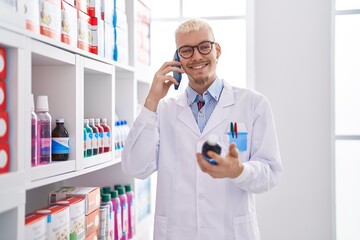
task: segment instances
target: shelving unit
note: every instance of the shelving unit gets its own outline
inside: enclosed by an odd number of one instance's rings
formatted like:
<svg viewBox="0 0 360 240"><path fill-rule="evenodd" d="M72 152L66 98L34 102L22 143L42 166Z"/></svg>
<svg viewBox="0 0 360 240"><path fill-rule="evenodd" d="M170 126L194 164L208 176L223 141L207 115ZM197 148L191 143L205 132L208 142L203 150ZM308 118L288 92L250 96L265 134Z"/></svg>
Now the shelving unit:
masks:
<svg viewBox="0 0 360 240"><path fill-rule="evenodd" d="M109 124L113 130L117 114L120 119L127 119L130 126L137 115L137 103L143 101L150 84L149 67L137 65L135 56L136 26L136 1L126 0L126 7L129 33L129 66L109 60L40 35L25 30L25 21L23 15L17 11L13 13L0 8L0 47L6 48L8 65L7 88L7 110L9 114L10 130L9 140L10 150L10 173L0 174L0 226L1 238L8 239L25 239L24 232L24 224L25 214L29 212L44 206L47 202L47 193L62 185L93 186L100 186L131 183L136 187L136 181L121 172L121 159L115 157L114 152L110 152L86 158L83 157L83 119L91 117L107 118ZM56 118L64 118L66 127L70 135L70 157L68 161L56 162L46 165L31 167L31 92L34 96L43 95L48 96L53 129ZM144 218L143 222L138 224L142 229L136 228L139 236L144 235L147 230L149 218ZM19 6L24 1L18 1Z"/></svg>

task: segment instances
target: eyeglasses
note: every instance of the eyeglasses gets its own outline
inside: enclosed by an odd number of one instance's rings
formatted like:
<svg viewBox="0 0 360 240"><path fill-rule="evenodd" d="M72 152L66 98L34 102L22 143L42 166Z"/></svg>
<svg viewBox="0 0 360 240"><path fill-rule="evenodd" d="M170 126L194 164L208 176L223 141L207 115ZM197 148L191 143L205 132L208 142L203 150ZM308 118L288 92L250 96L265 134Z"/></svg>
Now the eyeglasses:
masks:
<svg viewBox="0 0 360 240"><path fill-rule="evenodd" d="M194 53L194 49L197 48L198 51L203 55L207 55L212 51L213 45L216 42L208 41L204 41L199 44L200 45L194 46L186 45L179 48L178 51L181 57L187 59L192 57Z"/></svg>

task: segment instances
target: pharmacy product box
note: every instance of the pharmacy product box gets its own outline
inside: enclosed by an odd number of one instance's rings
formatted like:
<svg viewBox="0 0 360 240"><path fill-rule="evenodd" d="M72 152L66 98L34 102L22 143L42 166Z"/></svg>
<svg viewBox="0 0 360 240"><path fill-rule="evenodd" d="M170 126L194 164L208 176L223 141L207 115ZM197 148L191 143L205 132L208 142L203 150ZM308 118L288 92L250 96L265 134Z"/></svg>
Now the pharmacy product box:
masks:
<svg viewBox="0 0 360 240"><path fill-rule="evenodd" d="M89 51L89 38L90 32L89 23L90 17L86 14L83 12L79 10L77 10L78 28L77 43L77 47L86 51Z"/></svg>
<svg viewBox="0 0 360 240"><path fill-rule="evenodd" d="M87 215L100 207L100 188L96 187L77 187L65 186L54 191L49 193L48 201L49 203L53 203L61 199L68 197L83 197L85 200L85 214Z"/></svg>
<svg viewBox="0 0 360 240"><path fill-rule="evenodd" d="M33 213L46 216L47 220L47 239L68 239L69 235L69 208L68 206L58 205L52 205L38 210Z"/></svg>
<svg viewBox="0 0 360 240"><path fill-rule="evenodd" d="M127 17L126 13L116 8L115 10L116 12L116 27L125 28L127 29L128 28Z"/></svg>
<svg viewBox="0 0 360 240"><path fill-rule="evenodd" d="M6 82L4 81L0 81L0 112L2 111L6 111L6 104L7 100L6 93Z"/></svg>
<svg viewBox="0 0 360 240"><path fill-rule="evenodd" d="M64 1L71 5L73 7L75 7L75 0L62 0Z"/></svg>
<svg viewBox="0 0 360 240"><path fill-rule="evenodd" d="M7 112L3 111L4 112L0 112L0 142L7 142L8 140L9 122L9 117Z"/></svg>
<svg viewBox="0 0 360 240"><path fill-rule="evenodd" d="M115 37L115 41L118 47L119 46L124 47L128 47L128 29L126 28L127 29L116 27Z"/></svg>
<svg viewBox="0 0 360 240"><path fill-rule="evenodd" d="M6 52L7 51L3 48L0 48L0 80L1 80L6 78L7 70L6 72L7 67Z"/></svg>
<svg viewBox="0 0 360 240"><path fill-rule="evenodd" d="M95 232L94 232L87 236L85 240L98 240L99 238L98 239L98 234L96 230Z"/></svg>
<svg viewBox="0 0 360 240"><path fill-rule="evenodd" d="M85 13L91 17L101 18L101 0L75 0L75 7Z"/></svg>
<svg viewBox="0 0 360 240"><path fill-rule="evenodd" d="M115 8L115 9L119 9L118 10L125 13L126 11L126 9L125 0L114 0Z"/></svg>
<svg viewBox="0 0 360 240"><path fill-rule="evenodd" d="M104 51L105 53L105 58L112 60L114 59L115 40L115 30L113 26L109 23L105 22L105 34L106 38Z"/></svg>
<svg viewBox="0 0 360 240"><path fill-rule="evenodd" d="M87 215L86 216L86 236L88 236L94 232L95 231L96 233L100 226L100 213L99 209L96 209L96 210Z"/></svg>
<svg viewBox="0 0 360 240"><path fill-rule="evenodd" d="M10 166L10 151L9 144L7 143L0 143L0 174L9 172Z"/></svg>
<svg viewBox="0 0 360 240"><path fill-rule="evenodd" d="M112 27L116 26L116 14L114 5L114 1L112 0L101 0L101 16L102 20L103 20L108 23L111 24Z"/></svg>
<svg viewBox="0 0 360 240"><path fill-rule="evenodd" d="M39 0L24 0L24 7L26 23L26 27L27 29L36 33L39 33L40 31L40 20L39 15L40 17L39 10Z"/></svg>
<svg viewBox="0 0 360 240"><path fill-rule="evenodd" d="M77 47L77 10L72 6L63 0L61 3L61 9L62 13L61 18L62 18L61 27L61 41L74 47Z"/></svg>
<svg viewBox="0 0 360 240"><path fill-rule="evenodd" d="M85 199L81 197L71 197L61 200L57 201L51 205L64 205L69 207L70 225L70 234L74 234L77 238L75 239L80 240L84 240L85 238L86 223L85 220Z"/></svg>
<svg viewBox="0 0 360 240"><path fill-rule="evenodd" d="M46 240L47 238L47 219L45 215L32 214L28 214L30 215L25 216L25 235L27 240Z"/></svg>
<svg viewBox="0 0 360 240"><path fill-rule="evenodd" d="M45 36L52 38L58 41L61 41L61 1L57 0L40 0L40 33Z"/></svg>
<svg viewBox="0 0 360 240"><path fill-rule="evenodd" d="M100 19L96 18L91 18L89 23L90 25L90 39L89 50L90 52L98 55L103 57L104 55L104 37L105 39L104 32L104 21Z"/></svg>

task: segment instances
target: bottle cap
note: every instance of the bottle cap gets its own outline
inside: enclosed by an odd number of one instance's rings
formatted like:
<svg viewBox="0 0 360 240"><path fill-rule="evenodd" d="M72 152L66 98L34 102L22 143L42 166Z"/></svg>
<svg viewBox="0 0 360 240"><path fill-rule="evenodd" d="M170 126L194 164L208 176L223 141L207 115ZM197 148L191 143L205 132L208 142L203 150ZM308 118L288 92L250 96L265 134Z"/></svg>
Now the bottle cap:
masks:
<svg viewBox="0 0 360 240"><path fill-rule="evenodd" d="M100 118L96 118L95 121L96 124L100 124Z"/></svg>
<svg viewBox="0 0 360 240"><path fill-rule="evenodd" d="M218 143L218 136L214 134L213 134L209 135L209 136L207 141L209 145L214 146Z"/></svg>
<svg viewBox="0 0 360 240"><path fill-rule="evenodd" d="M92 124L94 123L94 118L89 118L89 123Z"/></svg>
<svg viewBox="0 0 360 240"><path fill-rule="evenodd" d="M102 118L101 121L101 123L107 123L107 118Z"/></svg>
<svg viewBox="0 0 360 240"><path fill-rule="evenodd" d="M122 185L120 184L115 184L114 187L114 189L117 189L122 187Z"/></svg>
<svg viewBox="0 0 360 240"><path fill-rule="evenodd" d="M132 187L129 183L128 185L125 185L125 189L127 193L128 192L132 191Z"/></svg>
<svg viewBox="0 0 360 240"><path fill-rule="evenodd" d="M111 187L109 186L105 186L101 189L103 189L103 193L108 193L109 195L111 191Z"/></svg>
<svg viewBox="0 0 360 240"><path fill-rule="evenodd" d="M102 202L109 202L111 197L112 196L108 193L103 193L105 194L101 194L101 198Z"/></svg>
<svg viewBox="0 0 360 240"><path fill-rule="evenodd" d="M125 187L119 187L115 189L117 190L119 195L121 195L125 194Z"/></svg>
<svg viewBox="0 0 360 240"><path fill-rule="evenodd" d="M88 119L84 119L84 124L88 124L89 122L89 120Z"/></svg>
<svg viewBox="0 0 360 240"><path fill-rule="evenodd" d="M113 190L109 193L111 194L111 198L117 198L118 196L118 191L117 190Z"/></svg>
<svg viewBox="0 0 360 240"><path fill-rule="evenodd" d="M60 119L56 119L56 123L64 123L64 119L62 118L58 118Z"/></svg>
<svg viewBox="0 0 360 240"><path fill-rule="evenodd" d="M37 99L36 111L39 112L45 112L49 111L48 102L48 97L46 96L38 96Z"/></svg>

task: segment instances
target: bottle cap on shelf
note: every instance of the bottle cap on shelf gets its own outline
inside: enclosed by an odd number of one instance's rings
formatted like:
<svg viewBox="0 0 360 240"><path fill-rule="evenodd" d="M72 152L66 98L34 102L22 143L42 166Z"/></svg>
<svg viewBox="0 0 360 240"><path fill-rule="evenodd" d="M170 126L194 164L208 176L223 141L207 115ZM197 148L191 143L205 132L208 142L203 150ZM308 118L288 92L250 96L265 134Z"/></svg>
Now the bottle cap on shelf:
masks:
<svg viewBox="0 0 360 240"><path fill-rule="evenodd" d="M48 101L48 97L46 96L38 96L37 99L36 111L40 112L45 111L49 111Z"/></svg>
<svg viewBox="0 0 360 240"><path fill-rule="evenodd" d="M89 120L88 119L84 119L84 124L88 124L89 122Z"/></svg>
<svg viewBox="0 0 360 240"><path fill-rule="evenodd" d="M105 193L109 193L109 195L111 191L111 187L109 186L104 186L102 189L104 194Z"/></svg>
<svg viewBox="0 0 360 240"><path fill-rule="evenodd" d="M109 193L111 194L111 198L117 198L118 196L118 191L117 190L113 190Z"/></svg>
<svg viewBox="0 0 360 240"><path fill-rule="evenodd" d="M101 123L107 123L107 118L101 118Z"/></svg>
<svg viewBox="0 0 360 240"><path fill-rule="evenodd" d="M64 123L64 119L62 118L58 118L60 119L56 119L56 123Z"/></svg>
<svg viewBox="0 0 360 240"><path fill-rule="evenodd" d="M121 195L125 194L125 187L117 187L116 190L117 190L119 195Z"/></svg>
<svg viewBox="0 0 360 240"><path fill-rule="evenodd" d="M132 185L128 184L129 185L125 185L125 189L127 193L128 192L132 191Z"/></svg>
<svg viewBox="0 0 360 240"><path fill-rule="evenodd" d="M107 193L103 193L105 194L101 194L101 198L102 202L109 202L110 201L111 195Z"/></svg>

